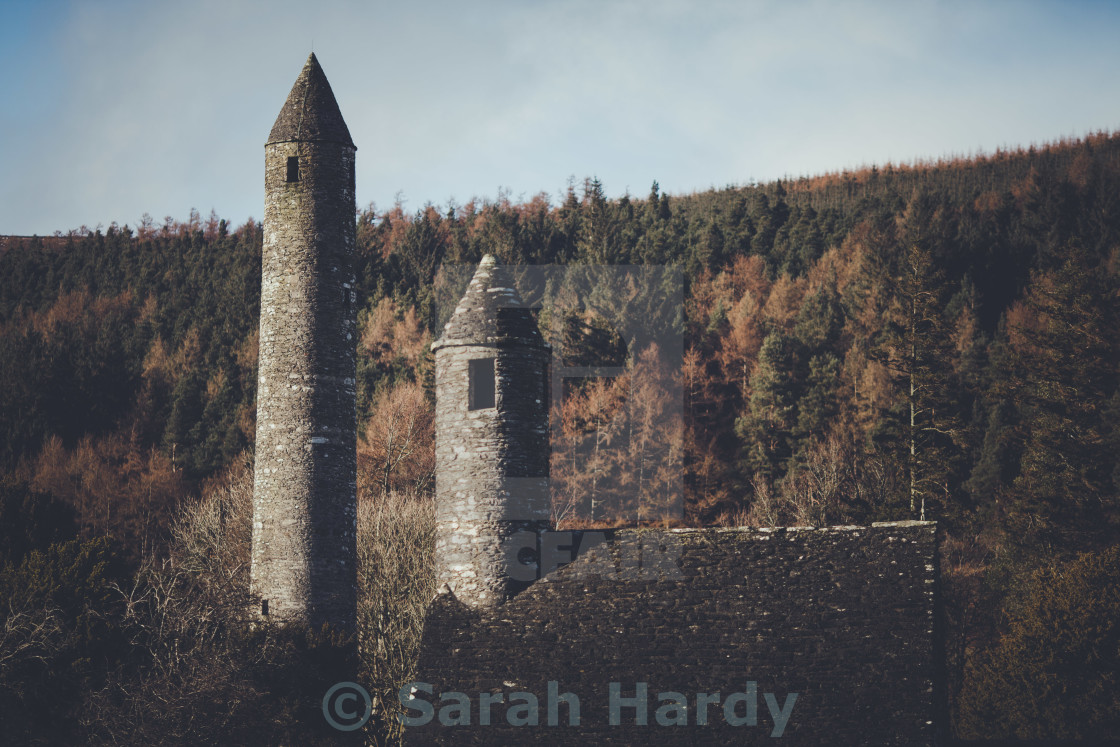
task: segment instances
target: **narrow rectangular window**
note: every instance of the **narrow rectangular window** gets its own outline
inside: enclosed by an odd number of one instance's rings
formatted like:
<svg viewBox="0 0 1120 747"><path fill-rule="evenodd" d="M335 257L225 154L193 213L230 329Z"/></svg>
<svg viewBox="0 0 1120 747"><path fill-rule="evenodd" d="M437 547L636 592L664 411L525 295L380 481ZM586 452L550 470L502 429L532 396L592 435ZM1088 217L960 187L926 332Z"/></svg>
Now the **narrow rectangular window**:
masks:
<svg viewBox="0 0 1120 747"><path fill-rule="evenodd" d="M494 358L469 360L469 397L468 410L475 410L495 407L495 383Z"/></svg>
<svg viewBox="0 0 1120 747"><path fill-rule="evenodd" d="M287 158L287 182L299 182L299 160L297 156L291 156Z"/></svg>
<svg viewBox="0 0 1120 747"><path fill-rule="evenodd" d="M262 616L267 616L269 613L269 604L268 600L262 600L261 611Z"/></svg>

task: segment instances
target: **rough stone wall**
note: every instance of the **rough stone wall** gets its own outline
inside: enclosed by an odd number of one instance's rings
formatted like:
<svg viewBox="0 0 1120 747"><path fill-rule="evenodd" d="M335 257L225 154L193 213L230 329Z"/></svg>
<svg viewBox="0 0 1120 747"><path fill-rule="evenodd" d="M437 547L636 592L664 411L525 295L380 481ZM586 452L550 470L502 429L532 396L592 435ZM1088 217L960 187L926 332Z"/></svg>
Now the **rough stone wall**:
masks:
<svg viewBox="0 0 1120 747"><path fill-rule="evenodd" d="M936 525L924 521L859 527L786 530L622 530L604 533L606 541L591 550L580 546L579 557L495 610L470 610L444 594L429 609L416 680L432 685L434 713L452 701L439 698L441 692L461 692L470 697L470 725L443 726L436 716L426 725L405 728L407 744L704 745L771 743L775 725L764 695L770 693L780 709L797 692L780 743L800 745L916 745L937 743L945 722L939 629ZM647 725L638 725L635 708L622 710L619 725L609 725L609 683L618 681L622 696L635 696L638 682L648 684ZM755 724L730 725L720 706L731 693L750 692L749 682L757 683ZM510 726L506 711L514 692L529 692L539 699L538 725ZM662 726L655 720L661 691L687 696L687 725ZM579 699L579 725L569 725L570 706L558 706L558 725L548 725L548 682ZM698 693L719 694L716 705L706 706L708 724L698 724ZM481 693L491 699L490 725L480 724ZM575 542L592 543L596 533L585 532ZM740 702L735 713L744 716L751 703Z"/></svg>
<svg viewBox="0 0 1120 747"><path fill-rule="evenodd" d="M549 439L546 389L550 350L545 346L456 344L443 343L436 349L436 462L437 528L436 551L440 586L446 583L460 600L471 606L498 605L528 585L522 564L511 575L511 562L516 564L518 548L536 545L536 535L549 527ZM496 407L468 410L468 367L470 359L495 358Z"/></svg>
<svg viewBox="0 0 1120 747"><path fill-rule="evenodd" d="M265 201L251 584L253 594L268 603L269 617L285 621L326 622L348 628L354 627L356 590L356 429L355 370L356 299L353 260L355 241L354 146L335 142L288 142L270 142L266 147ZM287 158L299 157L299 181L287 182Z"/></svg>

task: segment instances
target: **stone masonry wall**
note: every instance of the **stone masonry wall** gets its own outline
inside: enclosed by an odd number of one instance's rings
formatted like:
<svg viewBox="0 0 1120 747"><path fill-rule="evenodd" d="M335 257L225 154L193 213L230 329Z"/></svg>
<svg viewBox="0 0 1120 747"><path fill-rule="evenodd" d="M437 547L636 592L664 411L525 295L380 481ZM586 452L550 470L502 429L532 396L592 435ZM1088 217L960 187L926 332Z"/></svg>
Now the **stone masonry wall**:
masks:
<svg viewBox="0 0 1120 747"><path fill-rule="evenodd" d="M252 592L267 604L271 618L354 626L356 592L356 445L355 364L356 302L353 257L355 243L354 146L332 142L277 142L266 145L265 201L251 584ZM286 182L288 156L299 157L299 182Z"/></svg>
<svg viewBox="0 0 1120 747"><path fill-rule="evenodd" d="M706 745L773 743L777 724L766 693L777 708L790 707L778 743L796 745L927 745L937 743L945 724L938 607L938 567L935 523L902 522L864 527L772 530L735 529L637 530L573 533L580 556L495 610L469 610L446 594L436 599L428 613L416 680L431 686L432 695L417 693L434 706L430 721L405 728L405 744ZM623 697L636 697L639 683L646 683L645 724L638 723L638 708L622 708L617 726L609 721L610 684L614 681ZM438 714L453 701L439 695L459 691L469 698L469 724L442 725ZM682 722L662 726L656 715L664 692L681 693L688 708L669 715ZM556 724L549 725L549 683L578 699L579 722L571 725L572 706L557 700ZM515 712L512 726L507 708L528 701L515 693L531 693L540 709ZM744 693L732 710L745 723L729 724L723 705L732 693ZM482 723L481 697L489 699L489 724ZM699 693L716 697L713 705L699 702ZM450 724L458 719L453 707L444 713ZM523 720L535 712L537 724ZM407 712L422 721L419 709Z"/></svg>
<svg viewBox="0 0 1120 747"><path fill-rule="evenodd" d="M499 604L528 584L509 572L521 546L536 546L536 535L549 527L549 442L546 385L550 351L544 347L449 344L436 348L436 461L437 529L436 549L440 585L447 584L464 603L473 606ZM468 361L488 357L495 358L496 408L468 410Z"/></svg>

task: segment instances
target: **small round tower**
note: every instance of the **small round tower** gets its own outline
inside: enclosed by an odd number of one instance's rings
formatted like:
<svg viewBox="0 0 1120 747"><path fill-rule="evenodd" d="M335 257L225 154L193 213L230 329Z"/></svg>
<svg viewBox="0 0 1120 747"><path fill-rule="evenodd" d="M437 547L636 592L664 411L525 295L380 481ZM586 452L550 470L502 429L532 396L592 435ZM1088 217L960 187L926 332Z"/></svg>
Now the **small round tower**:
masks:
<svg viewBox="0 0 1120 747"><path fill-rule="evenodd" d="M308 59L272 129L265 147L266 167L251 567L251 590L259 605L256 614L281 622L328 623L347 629L354 628L356 611L356 445L355 354L356 308L354 259L355 237L355 148L323 70L313 53Z"/></svg>
<svg viewBox="0 0 1120 747"><path fill-rule="evenodd" d="M435 356L436 422L437 561L440 587L447 585L459 600L472 607L498 606L535 579L535 564L526 562L525 554L535 555L538 535L549 526L549 446L548 401L550 348L542 337L530 310L523 304L506 271L488 254L482 261L440 338L432 347Z"/></svg>

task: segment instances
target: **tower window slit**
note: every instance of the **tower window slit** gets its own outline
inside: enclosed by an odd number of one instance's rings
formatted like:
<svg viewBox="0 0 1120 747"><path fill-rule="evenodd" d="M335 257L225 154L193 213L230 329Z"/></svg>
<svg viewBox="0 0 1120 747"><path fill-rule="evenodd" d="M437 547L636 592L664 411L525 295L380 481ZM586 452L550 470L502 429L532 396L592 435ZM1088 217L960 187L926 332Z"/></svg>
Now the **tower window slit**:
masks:
<svg viewBox="0 0 1120 747"><path fill-rule="evenodd" d="M469 360L468 410L474 410L492 408L496 405L494 358Z"/></svg>
<svg viewBox="0 0 1120 747"><path fill-rule="evenodd" d="M287 167L286 182L298 182L300 178L299 171L299 160L297 156L291 156L287 158Z"/></svg>
<svg viewBox="0 0 1120 747"><path fill-rule="evenodd" d="M267 599L261 601L261 612L262 616L267 616L269 613L269 603Z"/></svg>

